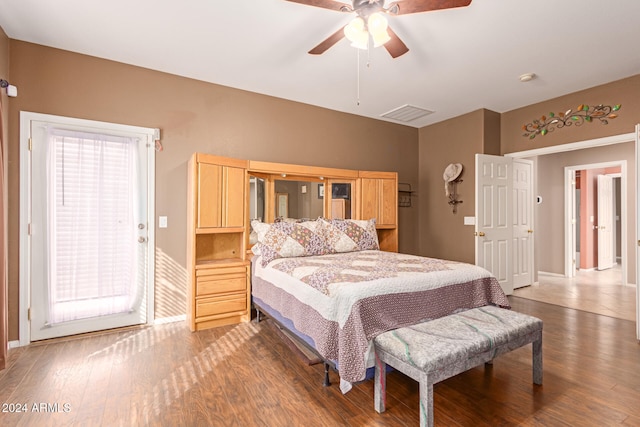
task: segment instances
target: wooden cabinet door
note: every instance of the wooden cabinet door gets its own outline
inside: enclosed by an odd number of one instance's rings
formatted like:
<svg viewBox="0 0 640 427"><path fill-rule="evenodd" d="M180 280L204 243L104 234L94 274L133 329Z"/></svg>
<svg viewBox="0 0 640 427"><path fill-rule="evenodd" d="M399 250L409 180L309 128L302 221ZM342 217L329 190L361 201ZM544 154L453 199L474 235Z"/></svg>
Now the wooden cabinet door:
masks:
<svg viewBox="0 0 640 427"><path fill-rule="evenodd" d="M361 183L361 219L367 220L372 218L376 218L377 224L380 219L379 217L378 200L378 180L374 178L362 178Z"/></svg>
<svg viewBox="0 0 640 427"><path fill-rule="evenodd" d="M205 163L198 163L198 215L197 228L242 227L244 223L245 175L245 170L241 168L231 167Z"/></svg>
<svg viewBox="0 0 640 427"><path fill-rule="evenodd" d="M197 174L198 181L197 198L197 227L202 228L221 227L222 223L221 209L222 189L221 183L222 179L222 167L218 165L206 163L198 163Z"/></svg>
<svg viewBox="0 0 640 427"><path fill-rule="evenodd" d="M361 182L362 199L362 213L361 218L364 219L376 218L376 222L377 226L387 226L396 225L397 221L397 190L395 180L382 178L363 178Z"/></svg>
<svg viewBox="0 0 640 427"><path fill-rule="evenodd" d="M395 180L389 179L378 179L379 191L379 220L378 225L397 225L397 190Z"/></svg>
<svg viewBox="0 0 640 427"><path fill-rule="evenodd" d="M245 170L241 168L229 167L224 166L223 169L223 196L221 206L224 207L222 217L222 227L243 227L244 223L245 183Z"/></svg>

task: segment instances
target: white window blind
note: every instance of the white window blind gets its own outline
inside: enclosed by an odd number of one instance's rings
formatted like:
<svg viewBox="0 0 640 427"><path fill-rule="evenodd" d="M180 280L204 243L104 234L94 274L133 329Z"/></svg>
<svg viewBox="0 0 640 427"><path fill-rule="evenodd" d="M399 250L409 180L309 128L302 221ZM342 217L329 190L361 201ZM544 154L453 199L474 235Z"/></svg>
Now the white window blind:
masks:
<svg viewBox="0 0 640 427"><path fill-rule="evenodd" d="M49 178L47 195L49 304L48 323L51 324L130 311L141 290L136 279L137 224L134 216L136 199L137 169L136 148L137 140L120 136L86 133L60 129L48 129L48 141L47 174Z"/></svg>

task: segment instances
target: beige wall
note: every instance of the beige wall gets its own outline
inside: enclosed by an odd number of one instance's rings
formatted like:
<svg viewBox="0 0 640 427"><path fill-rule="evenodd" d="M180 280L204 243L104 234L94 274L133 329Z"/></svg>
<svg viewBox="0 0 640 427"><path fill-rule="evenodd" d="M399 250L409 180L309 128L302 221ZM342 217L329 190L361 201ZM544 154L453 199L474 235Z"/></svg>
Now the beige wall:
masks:
<svg viewBox="0 0 640 427"><path fill-rule="evenodd" d="M474 263L475 258L474 227L463 225L464 216L475 216L475 153L499 154L499 145L500 115L494 112L482 109L420 129L419 138L419 190L418 194L420 219L419 228L420 255ZM457 206L457 213L454 214L444 191L443 171L451 163L461 163L464 168L461 178L464 181L457 186L457 192L462 203Z"/></svg>
<svg viewBox="0 0 640 427"><path fill-rule="evenodd" d="M564 184L564 166L576 166L624 160L627 162L627 192L624 196L627 201L626 219L627 223L627 241L628 283L635 283L635 237L636 233L635 218L636 177L635 156L635 144L630 142L607 146L585 149L568 152L538 156L536 160L537 194L542 196L543 203L535 206L535 215L536 219L535 230L535 242L538 270L551 273L564 274Z"/></svg>
<svg viewBox="0 0 640 427"><path fill-rule="evenodd" d="M157 128L161 129L164 148L156 157L156 215L168 216L168 229L156 229L156 316L169 316L185 313L186 212L187 160L196 151L237 158L363 170L398 171L400 181L418 188L418 129L360 117L118 63L32 44L11 40L10 60L12 83L19 87L19 96L10 102L9 215L9 235L10 340L18 339L18 278L19 170L18 166L19 110L28 111ZM399 209L399 245L402 252L417 253L417 207Z"/></svg>
<svg viewBox="0 0 640 427"><path fill-rule="evenodd" d="M556 98L507 112L501 115L501 150L502 154L524 151L539 148L634 132L635 126L640 120L640 74L635 76ZM523 136L522 126L550 112L558 113L571 109L575 109L581 104L592 105L610 105L621 104L622 107L617 118L610 120L608 125L604 125L597 121L579 126L574 126L557 129L544 136L539 135L533 140Z"/></svg>

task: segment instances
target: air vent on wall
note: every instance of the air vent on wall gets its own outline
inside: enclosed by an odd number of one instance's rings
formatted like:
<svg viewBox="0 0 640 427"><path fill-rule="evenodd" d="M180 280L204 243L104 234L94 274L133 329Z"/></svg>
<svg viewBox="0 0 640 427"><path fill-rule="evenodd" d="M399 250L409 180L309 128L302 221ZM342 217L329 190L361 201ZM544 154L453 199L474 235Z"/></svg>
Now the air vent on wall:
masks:
<svg viewBox="0 0 640 427"><path fill-rule="evenodd" d="M405 122L409 122L433 113L435 112L430 110L406 104L385 113L381 115L381 117L395 120Z"/></svg>

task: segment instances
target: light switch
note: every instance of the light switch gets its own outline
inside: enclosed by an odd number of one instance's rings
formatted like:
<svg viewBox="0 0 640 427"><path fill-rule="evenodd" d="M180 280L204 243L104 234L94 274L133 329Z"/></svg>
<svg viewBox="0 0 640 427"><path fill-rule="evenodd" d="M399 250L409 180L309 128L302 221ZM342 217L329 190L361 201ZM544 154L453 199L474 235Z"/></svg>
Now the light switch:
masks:
<svg viewBox="0 0 640 427"><path fill-rule="evenodd" d="M465 216L464 219L464 225L475 225L475 217L471 216Z"/></svg>
<svg viewBox="0 0 640 427"><path fill-rule="evenodd" d="M160 216L159 219L159 228L167 228L167 216Z"/></svg>

